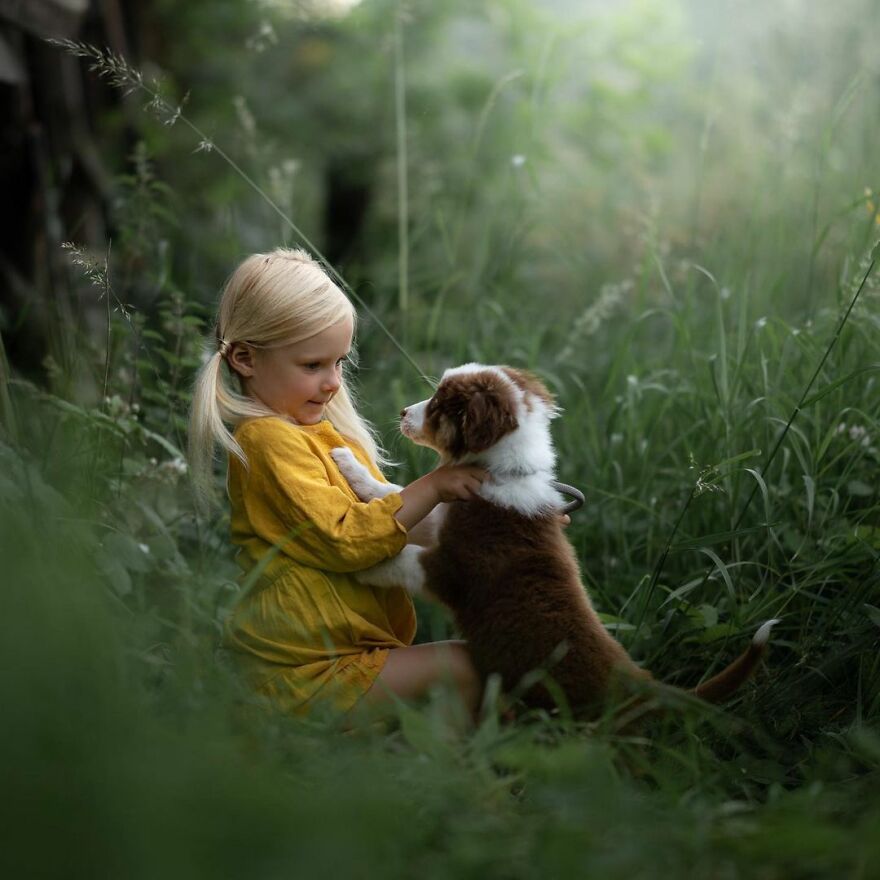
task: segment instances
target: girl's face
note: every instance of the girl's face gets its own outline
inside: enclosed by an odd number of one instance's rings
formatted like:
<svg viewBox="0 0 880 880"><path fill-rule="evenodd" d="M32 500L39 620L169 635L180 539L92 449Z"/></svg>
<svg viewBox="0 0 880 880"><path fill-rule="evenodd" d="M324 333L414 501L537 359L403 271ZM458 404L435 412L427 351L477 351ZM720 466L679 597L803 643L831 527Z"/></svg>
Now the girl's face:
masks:
<svg viewBox="0 0 880 880"><path fill-rule="evenodd" d="M291 417L297 424L308 425L316 424L323 419L326 405L341 386L342 366L351 349L353 326L351 316L345 318L310 338L294 343L268 349L257 349L242 343L233 345L229 354L230 363L243 378L245 392L278 413Z"/></svg>

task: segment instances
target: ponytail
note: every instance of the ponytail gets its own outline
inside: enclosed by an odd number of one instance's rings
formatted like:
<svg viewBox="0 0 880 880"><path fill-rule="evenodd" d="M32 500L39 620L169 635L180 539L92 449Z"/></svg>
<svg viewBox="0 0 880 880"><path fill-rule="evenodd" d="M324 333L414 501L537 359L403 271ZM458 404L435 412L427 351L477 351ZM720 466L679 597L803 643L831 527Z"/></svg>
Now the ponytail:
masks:
<svg viewBox="0 0 880 880"><path fill-rule="evenodd" d="M261 417L274 414L271 410L250 398L231 391L224 381L222 366L225 352L219 350L209 355L196 376L190 419L188 449L189 467L197 502L201 508L208 508L213 498L213 464L215 444L219 443L228 453L234 455L246 466L247 462L243 451L226 426L226 422L236 424L246 418Z"/></svg>

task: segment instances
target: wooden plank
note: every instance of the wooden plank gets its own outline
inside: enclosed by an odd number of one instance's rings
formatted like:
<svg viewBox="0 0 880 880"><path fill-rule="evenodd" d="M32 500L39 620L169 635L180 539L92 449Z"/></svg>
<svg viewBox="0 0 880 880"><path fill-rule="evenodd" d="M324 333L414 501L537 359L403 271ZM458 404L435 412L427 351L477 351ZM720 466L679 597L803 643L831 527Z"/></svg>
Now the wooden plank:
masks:
<svg viewBox="0 0 880 880"><path fill-rule="evenodd" d="M80 22L88 7L89 0L0 0L0 17L41 38L75 38L78 34Z"/></svg>
<svg viewBox="0 0 880 880"><path fill-rule="evenodd" d="M0 27L0 82L16 85L22 85L27 82L27 74L21 58L19 49Z"/></svg>

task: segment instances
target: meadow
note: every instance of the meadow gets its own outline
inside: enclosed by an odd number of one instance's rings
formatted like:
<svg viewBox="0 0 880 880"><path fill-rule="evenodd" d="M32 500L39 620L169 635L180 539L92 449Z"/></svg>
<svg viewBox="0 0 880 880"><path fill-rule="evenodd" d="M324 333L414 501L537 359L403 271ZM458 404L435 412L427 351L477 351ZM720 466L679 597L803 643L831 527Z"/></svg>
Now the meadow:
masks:
<svg viewBox="0 0 880 880"><path fill-rule="evenodd" d="M3 563L4 855L8 876L499 877L871 878L880 876L880 393L880 157L880 76L873 0L847 0L828 9L806 2L566 4L452 3L434 8L366 0L342 18L317 21L286 16L283 3L227 4L224 14L157 3L169 34L159 92L105 55L95 71L130 89L143 118L142 140L116 176L113 249L68 247L79 323L55 322L43 376L24 375L0 356L0 551ZM223 620L239 591L218 464L216 509L194 508L183 454L192 377L211 338L216 294L240 256L283 243L326 247L326 165L356 169L370 199L362 228L334 263L360 307L359 362L351 377L398 466L388 476L405 483L432 467L432 457L395 434L398 409L425 396L443 368L470 360L528 367L548 382L563 412L553 425L561 477L588 498L567 529L593 601L616 638L662 681L689 687L733 658L765 619L780 617L763 670L725 707L676 706L635 734L539 712L509 724L489 705L475 731L451 727L443 694L420 706L400 706L392 721L351 732L335 717L285 718L256 703L217 650ZM454 635L445 610L420 601L418 642Z"/></svg>

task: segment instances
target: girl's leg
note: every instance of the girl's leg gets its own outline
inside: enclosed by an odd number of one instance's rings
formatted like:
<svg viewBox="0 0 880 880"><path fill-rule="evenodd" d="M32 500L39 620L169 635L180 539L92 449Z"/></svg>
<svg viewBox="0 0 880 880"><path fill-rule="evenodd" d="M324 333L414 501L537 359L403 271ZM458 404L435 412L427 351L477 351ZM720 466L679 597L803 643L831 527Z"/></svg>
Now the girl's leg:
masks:
<svg viewBox="0 0 880 880"><path fill-rule="evenodd" d="M455 687L471 717L476 718L481 698L481 683L463 641L445 641L423 644L391 650L383 668L373 685L360 701L361 705L373 707L392 703L392 695L404 700L414 700L426 695L433 686L446 681Z"/></svg>

